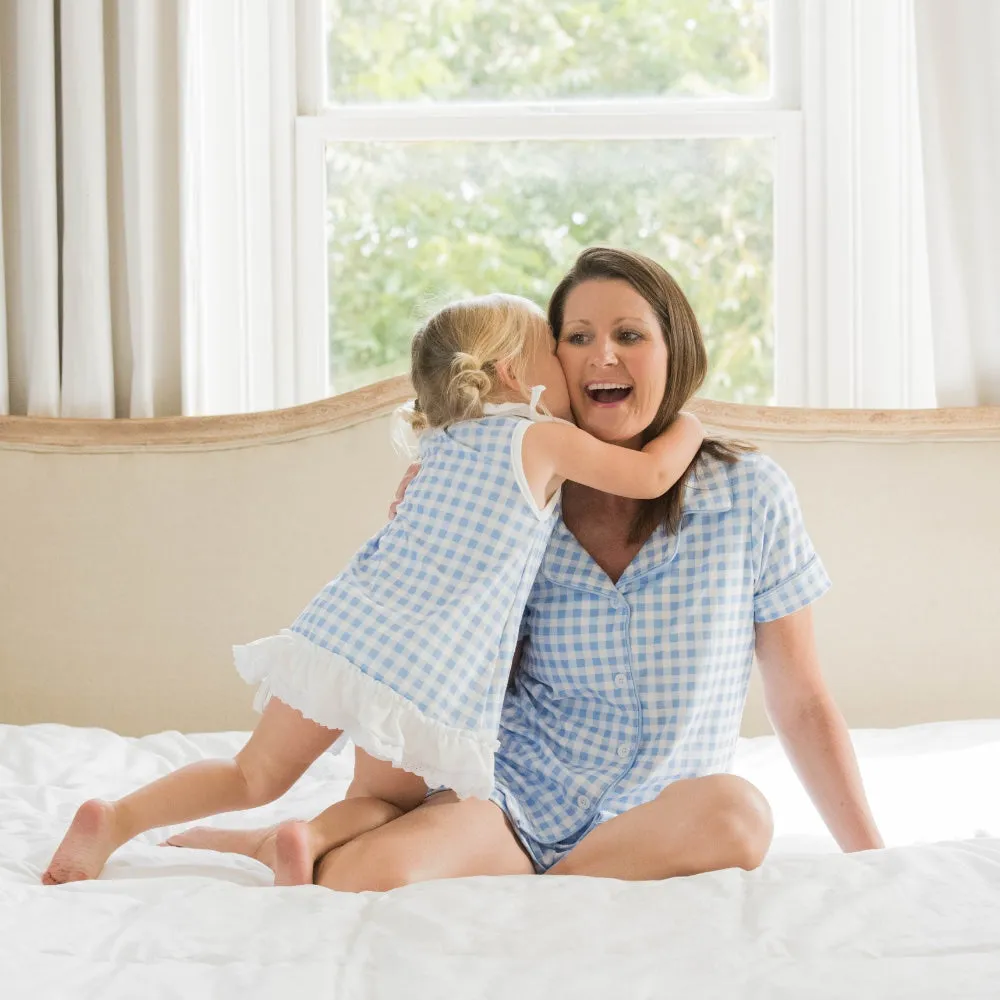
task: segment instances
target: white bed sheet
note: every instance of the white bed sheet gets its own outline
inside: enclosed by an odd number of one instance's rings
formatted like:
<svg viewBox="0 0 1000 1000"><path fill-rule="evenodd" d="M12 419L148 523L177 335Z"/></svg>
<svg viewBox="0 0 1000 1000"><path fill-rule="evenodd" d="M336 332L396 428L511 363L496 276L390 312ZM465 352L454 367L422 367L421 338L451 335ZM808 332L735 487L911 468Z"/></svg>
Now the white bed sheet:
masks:
<svg viewBox="0 0 1000 1000"><path fill-rule="evenodd" d="M269 871L249 858L155 847L167 830L153 831L116 854L99 881L49 888L37 880L79 801L94 795L113 797L188 761L233 753L244 737L239 733L186 736L174 732L133 740L99 730L47 725L0 728L0 998L262 997L411 998L684 998L1000 997L1000 721L977 721L853 733L871 801L890 850L844 857L837 851L772 737L741 742L735 769L762 788L775 810L777 840L764 866L752 874L734 870L657 883L545 877L481 878L424 883L386 894L346 895L314 887L272 888ZM218 825L241 826L312 814L342 795L350 775L350 758L325 755L282 801L262 810L218 818Z"/></svg>

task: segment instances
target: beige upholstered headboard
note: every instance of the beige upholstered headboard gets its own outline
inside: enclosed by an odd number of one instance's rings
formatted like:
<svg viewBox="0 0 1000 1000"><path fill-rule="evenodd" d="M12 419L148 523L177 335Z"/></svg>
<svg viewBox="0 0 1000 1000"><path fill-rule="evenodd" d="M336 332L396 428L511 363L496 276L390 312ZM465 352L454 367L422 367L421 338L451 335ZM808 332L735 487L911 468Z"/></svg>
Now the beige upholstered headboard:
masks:
<svg viewBox="0 0 1000 1000"><path fill-rule="evenodd" d="M238 416L127 421L95 421L0 418L0 722L50 721L108 727L130 735L170 728L191 731L250 727L252 691L235 676L229 647L282 628L381 523L405 463L389 446L388 414L409 392L404 378L290 410ZM1000 408L927 411L826 411L752 408L698 401L695 407L708 425L729 436L755 441L782 464L796 484L810 532L835 585L815 607L820 648L829 683L852 726L891 726L936 719L1000 716ZM755 684L745 718L745 734L768 731Z"/></svg>

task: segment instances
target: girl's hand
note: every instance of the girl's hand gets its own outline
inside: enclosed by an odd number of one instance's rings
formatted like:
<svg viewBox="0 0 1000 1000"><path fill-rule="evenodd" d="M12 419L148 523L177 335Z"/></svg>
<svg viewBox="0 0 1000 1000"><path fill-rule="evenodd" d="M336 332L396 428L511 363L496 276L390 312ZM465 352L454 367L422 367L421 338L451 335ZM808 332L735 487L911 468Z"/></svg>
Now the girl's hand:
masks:
<svg viewBox="0 0 1000 1000"><path fill-rule="evenodd" d="M695 458L705 438L704 428L698 417L689 411L681 410L668 429L646 446L645 450L655 451L667 447L688 452L691 462Z"/></svg>
<svg viewBox="0 0 1000 1000"><path fill-rule="evenodd" d="M418 473L420 469L420 463L413 463L408 468L398 487L388 512L388 518L390 521L396 516L398 505L404 499L405 492L409 485Z"/></svg>
<svg viewBox="0 0 1000 1000"><path fill-rule="evenodd" d="M671 485L682 478L685 472L698 454L705 438L704 428L700 421L693 413L681 410L667 429L643 447L642 451L660 461L664 470L670 469Z"/></svg>

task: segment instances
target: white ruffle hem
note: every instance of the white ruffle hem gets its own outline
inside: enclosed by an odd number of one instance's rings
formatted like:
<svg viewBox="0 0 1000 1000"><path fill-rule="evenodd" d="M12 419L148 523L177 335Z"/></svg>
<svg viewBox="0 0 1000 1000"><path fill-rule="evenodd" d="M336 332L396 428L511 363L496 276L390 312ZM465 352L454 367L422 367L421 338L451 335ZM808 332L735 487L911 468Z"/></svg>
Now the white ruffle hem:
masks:
<svg viewBox="0 0 1000 1000"><path fill-rule="evenodd" d="M327 728L342 730L346 737L369 754L423 778L430 788L444 786L454 790L459 797L488 798L493 788L494 753L499 744L494 733L460 729L427 717L410 701L382 682L373 679L345 658L285 628L279 634L233 647L236 669L246 682L260 684L253 706L261 712L272 695L300 712L303 716Z"/></svg>

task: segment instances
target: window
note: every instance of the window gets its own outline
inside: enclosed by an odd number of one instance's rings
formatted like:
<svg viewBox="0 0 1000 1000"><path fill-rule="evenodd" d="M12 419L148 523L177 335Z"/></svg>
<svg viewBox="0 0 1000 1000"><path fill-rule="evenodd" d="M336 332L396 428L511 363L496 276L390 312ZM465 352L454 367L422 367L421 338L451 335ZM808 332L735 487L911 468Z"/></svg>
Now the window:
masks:
<svg viewBox="0 0 1000 1000"><path fill-rule="evenodd" d="M306 60L317 107L298 124L299 337L318 395L340 393L408 370L410 338L423 316L451 297L501 290L523 294L542 305L579 250L596 242L632 247L664 263L688 295L702 326L711 359L704 396L746 403L800 402L803 383L802 123L798 87L798 10L795 0L567 0L542 6L531 0L307 0L299 38L325 38L324 57Z"/></svg>

